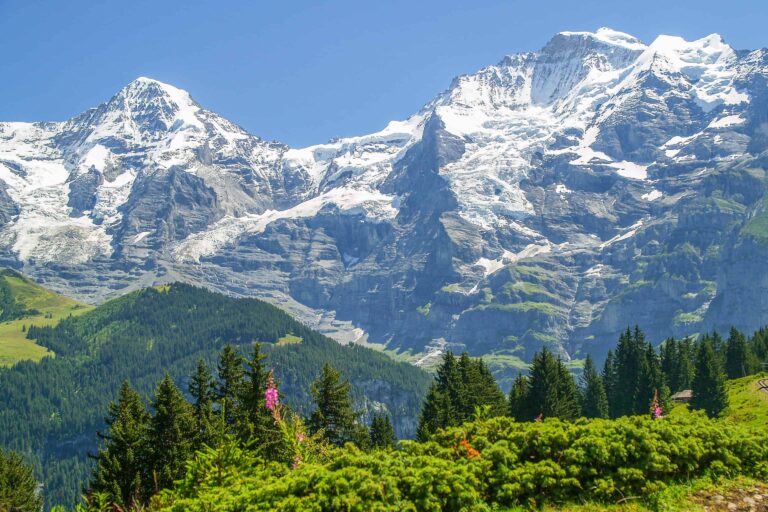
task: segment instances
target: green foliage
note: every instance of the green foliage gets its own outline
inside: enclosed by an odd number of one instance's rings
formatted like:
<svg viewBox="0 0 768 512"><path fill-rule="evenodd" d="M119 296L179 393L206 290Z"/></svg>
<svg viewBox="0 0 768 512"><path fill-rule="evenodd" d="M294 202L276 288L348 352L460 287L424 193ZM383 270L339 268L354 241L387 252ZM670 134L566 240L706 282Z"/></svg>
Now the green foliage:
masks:
<svg viewBox="0 0 768 512"><path fill-rule="evenodd" d="M152 406L155 411L150 422L149 434L150 460L149 467L155 489L169 488L174 481L182 476L185 462L192 456L196 434L192 408L175 384L167 372L157 388Z"/></svg>
<svg viewBox="0 0 768 512"><path fill-rule="evenodd" d="M499 510L522 506L532 508L546 505L588 500L613 501L626 496L644 496L664 489L667 485L704 475L746 475L764 479L768 473L768 436L763 432L752 432L697 416L678 419L651 420L645 416L613 420L582 420L572 423L551 419L535 423L517 423L508 418L493 418L438 432L426 443L404 442L401 450L364 452L351 447L331 453L328 462L302 464L293 470L276 463L265 463L248 451L214 450L199 454L188 466L186 477L175 490L167 492L155 502L156 510L190 511L223 510L382 511L386 510L423 511Z"/></svg>
<svg viewBox="0 0 768 512"><path fill-rule="evenodd" d="M355 442L356 420L359 415L353 409L350 393L351 387L348 381L343 381L339 372L326 363L311 388L314 401L316 407L309 420L309 428L312 433L320 433L327 441L336 446L343 446L346 442Z"/></svg>
<svg viewBox="0 0 768 512"><path fill-rule="evenodd" d="M719 359L716 355L712 340L706 338L699 344L696 361L696 373L692 386L693 395L690 405L693 409L703 409L709 417L714 417L720 414L728 405L728 399L725 384L726 379Z"/></svg>
<svg viewBox="0 0 768 512"><path fill-rule="evenodd" d="M110 404L106 420L109 430L106 434L99 434L103 444L99 449L90 488L94 493L99 493L110 502L122 506L133 506L141 502L150 491L150 480L148 472L144 469L149 461L150 443L149 439L150 417L141 398L128 382L124 382L120 390L117 401Z"/></svg>
<svg viewBox="0 0 768 512"><path fill-rule="evenodd" d="M530 421L536 418L543 418L556 417L566 419L574 419L578 417L581 411L579 390L572 375L560 358L555 356L545 347L534 356L527 384L523 406L514 412L515 416Z"/></svg>
<svg viewBox="0 0 768 512"><path fill-rule="evenodd" d="M603 382L599 375L591 357L587 355L581 380L582 388L582 416L589 418L608 418L608 401Z"/></svg>
<svg viewBox="0 0 768 512"><path fill-rule="evenodd" d="M488 406L488 416L496 416L505 414L507 406L505 397L495 380L490 370L481 359L473 359L465 352L458 359L449 351L444 354L442 363L437 370L435 381L428 391L421 413L417 435L417 439L424 440L440 428L459 425L473 418L477 409Z"/></svg>
<svg viewBox="0 0 768 512"><path fill-rule="evenodd" d="M18 454L0 449L0 511L27 512L38 512L42 506L42 500L38 491L38 483L34 477L32 467L22 460Z"/></svg>
<svg viewBox="0 0 768 512"><path fill-rule="evenodd" d="M388 416L384 414L375 414L370 427L370 436L371 446L374 448L381 449L394 448L396 441L394 429Z"/></svg>
<svg viewBox="0 0 768 512"><path fill-rule="evenodd" d="M725 368L728 379L735 379L749 375L752 371L752 362L748 344L744 334L734 328L731 328L726 344L725 353Z"/></svg>
<svg viewBox="0 0 768 512"><path fill-rule="evenodd" d="M355 387L352 396L354 403L382 402L391 413L395 426L406 424L401 418L416 418L430 379L426 373L408 364L394 362L384 354L359 346L343 346L298 323L280 309L255 299L235 299L184 284L173 284L160 289L146 289L116 299L78 316L67 317L56 326L28 327L28 336L58 353L56 358L44 358L40 363L22 362L8 369L0 369L0 445L19 452L33 462L39 477L43 481L47 504L74 504L80 497L81 489L92 473L93 463L86 455L97 451L96 432L105 429L103 414L125 380L129 380L141 396L149 396L166 371L178 384L194 373L201 357L209 365L213 365L220 350L227 344L233 345L239 354L247 353L256 340L263 342L262 349L280 384L282 397L300 414L309 414L311 400L309 387L324 361L329 361L345 375ZM290 334L300 337L302 342L278 346L273 343ZM389 385L381 387L367 384L382 381Z"/></svg>

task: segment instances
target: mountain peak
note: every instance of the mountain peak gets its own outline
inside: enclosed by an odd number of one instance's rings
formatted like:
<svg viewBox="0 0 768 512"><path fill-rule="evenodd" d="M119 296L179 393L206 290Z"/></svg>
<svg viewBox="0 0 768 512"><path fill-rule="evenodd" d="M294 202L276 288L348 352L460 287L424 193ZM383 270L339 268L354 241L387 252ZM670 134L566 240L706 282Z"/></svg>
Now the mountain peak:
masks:
<svg viewBox="0 0 768 512"><path fill-rule="evenodd" d="M606 27L600 27L596 32L580 31L564 31L556 34L551 43L557 39L585 39L611 46L616 46L632 50L644 50L647 46L632 35L625 33Z"/></svg>

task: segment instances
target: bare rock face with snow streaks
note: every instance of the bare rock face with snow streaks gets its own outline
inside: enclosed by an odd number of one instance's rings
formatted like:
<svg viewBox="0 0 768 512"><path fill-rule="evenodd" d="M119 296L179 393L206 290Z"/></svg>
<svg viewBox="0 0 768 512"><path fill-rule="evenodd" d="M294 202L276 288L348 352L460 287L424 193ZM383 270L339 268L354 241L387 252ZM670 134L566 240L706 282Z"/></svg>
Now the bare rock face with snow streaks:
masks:
<svg viewBox="0 0 768 512"><path fill-rule="evenodd" d="M655 340L735 324L748 330L768 322L768 279L761 270L768 255L768 203L765 199L768 140L768 52L733 50L717 34L692 42L664 35L649 44L607 28L594 33L563 32L537 52L507 56L495 65L455 79L448 89L408 119L390 122L381 132L300 149L262 140L197 104L186 92L151 79L138 78L103 105L61 123L0 123L0 251L4 263L21 269L62 291L93 302L136 286L182 279L234 294L266 297L340 340L380 343L421 356L452 346L491 356L496 365L527 359L544 343L556 347L565 357L604 350L629 323L641 323Z"/></svg>

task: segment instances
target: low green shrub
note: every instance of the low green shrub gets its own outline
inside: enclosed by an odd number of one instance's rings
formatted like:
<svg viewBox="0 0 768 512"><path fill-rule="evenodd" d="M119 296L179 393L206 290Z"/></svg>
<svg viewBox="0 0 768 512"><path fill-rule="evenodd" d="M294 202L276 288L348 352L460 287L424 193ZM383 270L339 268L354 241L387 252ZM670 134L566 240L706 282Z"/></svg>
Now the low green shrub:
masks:
<svg viewBox="0 0 768 512"><path fill-rule="evenodd" d="M199 454L188 466L187 478L155 500L153 509L174 511L243 510L318 511L471 511L496 510L514 506L537 507L547 504L589 500L609 502L632 496L642 499L672 483L706 475L768 477L768 435L696 415L683 418L648 419L644 417L566 422L553 419L535 423L518 423L502 416L438 432L428 443L402 442L400 450L363 452L351 446L336 451L325 464L303 464L293 470L277 463L265 463L249 452L228 447Z"/></svg>

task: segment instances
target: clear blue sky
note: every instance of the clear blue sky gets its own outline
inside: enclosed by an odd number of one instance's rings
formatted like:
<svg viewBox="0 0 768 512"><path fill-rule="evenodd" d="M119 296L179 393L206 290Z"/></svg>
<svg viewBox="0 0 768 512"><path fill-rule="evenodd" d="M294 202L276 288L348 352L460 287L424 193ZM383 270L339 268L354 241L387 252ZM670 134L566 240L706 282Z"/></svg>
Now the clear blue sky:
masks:
<svg viewBox="0 0 768 512"><path fill-rule="evenodd" d="M768 0L613 0L533 1L375 0L302 1L276 0L201 1L141 0L0 0L0 121L62 120L102 102L137 76L149 76L188 90L197 101L260 136L300 146L323 142L335 136L362 134L382 128L389 119L406 117L448 86L452 77L497 62L505 54L539 49L558 30L594 30L603 25L627 32L649 42L659 33L681 35L691 40L717 31L736 48L768 47Z"/></svg>

